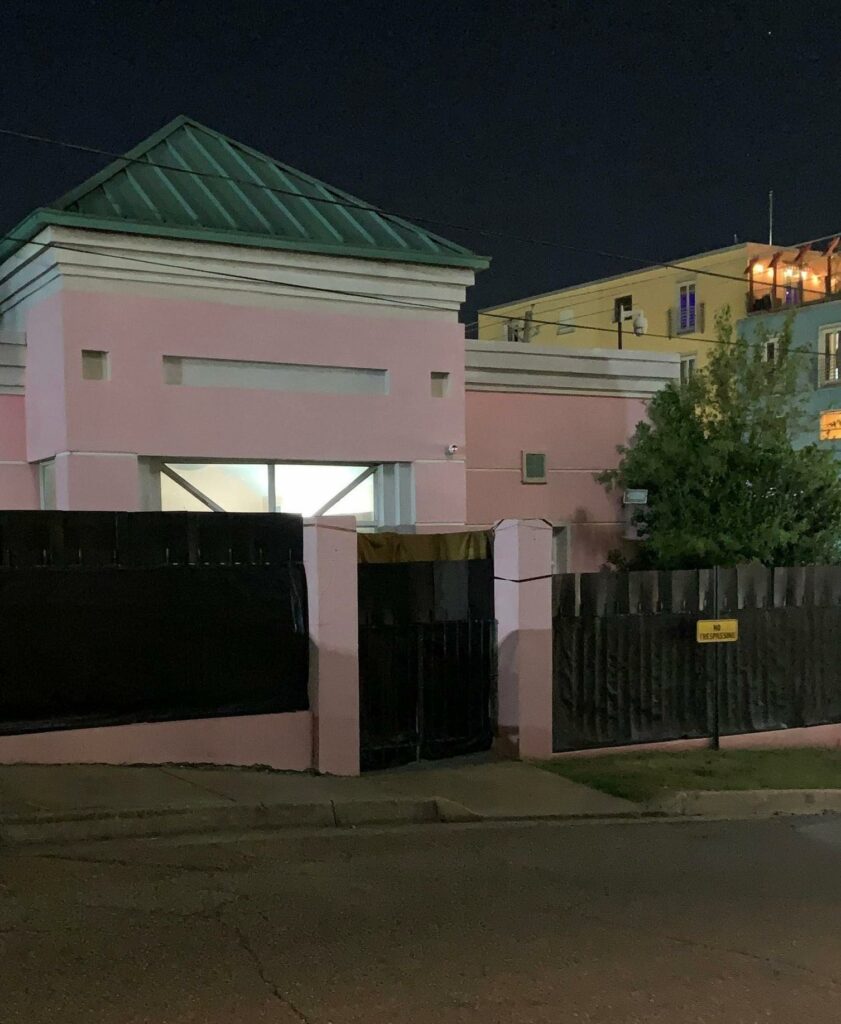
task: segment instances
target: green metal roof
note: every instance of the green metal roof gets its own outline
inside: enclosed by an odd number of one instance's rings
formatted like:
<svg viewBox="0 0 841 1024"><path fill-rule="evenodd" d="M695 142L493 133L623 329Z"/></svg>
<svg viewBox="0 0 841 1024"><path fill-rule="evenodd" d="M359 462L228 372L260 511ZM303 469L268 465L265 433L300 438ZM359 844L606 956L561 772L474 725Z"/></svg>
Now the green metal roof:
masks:
<svg viewBox="0 0 841 1024"><path fill-rule="evenodd" d="M4 259L48 225L281 249L303 252L475 268L487 267L489 260L396 216L375 210L372 206L181 115L116 161L49 206L38 209L9 234L13 237L0 243L0 259Z"/></svg>

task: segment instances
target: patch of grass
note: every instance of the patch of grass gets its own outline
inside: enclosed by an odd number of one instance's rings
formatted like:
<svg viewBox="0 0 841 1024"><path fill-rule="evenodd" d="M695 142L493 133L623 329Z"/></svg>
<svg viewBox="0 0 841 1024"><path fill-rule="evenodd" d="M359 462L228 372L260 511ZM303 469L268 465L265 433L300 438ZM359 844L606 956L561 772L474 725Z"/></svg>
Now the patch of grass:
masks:
<svg viewBox="0 0 841 1024"><path fill-rule="evenodd" d="M706 750L666 753L660 752L567 758L543 763L542 767L572 780L616 796L636 801L645 801L669 791L688 790L727 790L841 788L841 750L805 749L718 751Z"/></svg>

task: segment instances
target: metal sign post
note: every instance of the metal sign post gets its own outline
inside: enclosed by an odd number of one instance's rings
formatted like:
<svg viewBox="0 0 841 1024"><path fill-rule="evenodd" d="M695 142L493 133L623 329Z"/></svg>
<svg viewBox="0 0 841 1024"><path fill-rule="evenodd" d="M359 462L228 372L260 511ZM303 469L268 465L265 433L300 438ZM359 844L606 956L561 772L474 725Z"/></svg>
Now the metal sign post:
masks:
<svg viewBox="0 0 841 1024"><path fill-rule="evenodd" d="M697 620L696 625L696 641L700 644L712 643L717 644L737 642L739 634L739 624L737 619L724 619L717 618L709 620ZM715 751L720 749L720 652L717 647L714 652L713 706L712 737L712 746ZM716 617L719 613L719 570L717 566L713 571L713 600Z"/></svg>

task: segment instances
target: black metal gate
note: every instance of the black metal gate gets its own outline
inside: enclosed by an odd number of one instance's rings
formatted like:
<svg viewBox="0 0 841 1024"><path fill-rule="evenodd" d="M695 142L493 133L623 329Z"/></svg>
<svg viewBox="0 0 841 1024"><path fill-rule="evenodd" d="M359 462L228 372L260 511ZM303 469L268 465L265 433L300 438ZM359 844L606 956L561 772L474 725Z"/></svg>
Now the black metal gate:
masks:
<svg viewBox="0 0 841 1024"><path fill-rule="evenodd" d="M435 759L489 749L494 735L496 692L496 626L493 608L493 570L490 558L465 561L416 562L389 564L368 564L359 566L359 645L361 761L363 770L391 767L421 759Z"/></svg>

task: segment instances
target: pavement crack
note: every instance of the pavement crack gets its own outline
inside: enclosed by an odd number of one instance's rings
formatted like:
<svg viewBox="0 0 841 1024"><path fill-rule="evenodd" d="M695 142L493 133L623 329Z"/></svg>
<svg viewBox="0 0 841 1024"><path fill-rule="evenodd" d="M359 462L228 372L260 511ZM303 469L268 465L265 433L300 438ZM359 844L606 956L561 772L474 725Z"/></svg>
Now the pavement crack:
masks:
<svg viewBox="0 0 841 1024"><path fill-rule="evenodd" d="M750 950L708 943L691 937L662 933L661 937L668 942L714 953L741 957L763 965L777 972L786 971L806 976L820 983L821 988L836 990L841 986L841 981L833 976L823 974L806 965L799 964L786 958L751 952ZM574 912L579 918L610 928L619 928L630 933L634 931L633 927L624 922L616 921L609 917L587 909L592 903L592 897L586 897L571 903L563 909L564 913Z"/></svg>
<svg viewBox="0 0 841 1024"><path fill-rule="evenodd" d="M84 856L68 854L50 853L37 853L32 856L40 859L82 864L116 866L176 874L184 872L190 872L200 874L216 874L223 875L234 871L241 872L247 870L248 864L233 867L229 865L222 866L212 865L207 866L178 863L167 863L139 860L128 860L119 858Z"/></svg>
<svg viewBox="0 0 841 1024"><path fill-rule="evenodd" d="M735 947L719 946L715 944L707 943L688 937L669 935L663 935L665 939L676 944L684 945L714 953L723 953L746 958L765 965L776 971L786 970L819 979L828 988L837 989L840 983L836 977L823 975L809 967L784 958L770 956Z"/></svg>
<svg viewBox="0 0 841 1024"><path fill-rule="evenodd" d="M225 920L222 914L223 908L219 908L215 916L217 921L232 934L235 936L241 948L251 960L262 983L277 1000L294 1014L302 1024L312 1024L309 1018L286 996L269 976L262 960L247 935L239 925Z"/></svg>
<svg viewBox="0 0 841 1024"><path fill-rule="evenodd" d="M765 966L777 972L786 971L806 976L821 983L821 987L835 991L841 986L841 982L831 975L824 975L805 965L783 958L752 952L748 950L705 942L691 937L662 933L661 937L668 942L714 953L740 957ZM578 917L612 929L619 928L630 933L634 930L632 926L614 920L607 916L584 910L590 900L586 899L577 904L573 904L564 911L574 910Z"/></svg>
<svg viewBox="0 0 841 1024"><path fill-rule="evenodd" d="M75 855L48 853L38 853L34 854L35 858L40 859L83 864L102 865L126 867L136 867L136 862L115 858L105 858L87 857Z"/></svg>
<svg viewBox="0 0 841 1024"><path fill-rule="evenodd" d="M237 804L236 799L224 793L219 792L208 786L202 784L192 779L179 774L175 771L164 768L159 766L159 772L167 776L180 782L185 783L204 793L226 801L231 804Z"/></svg>

